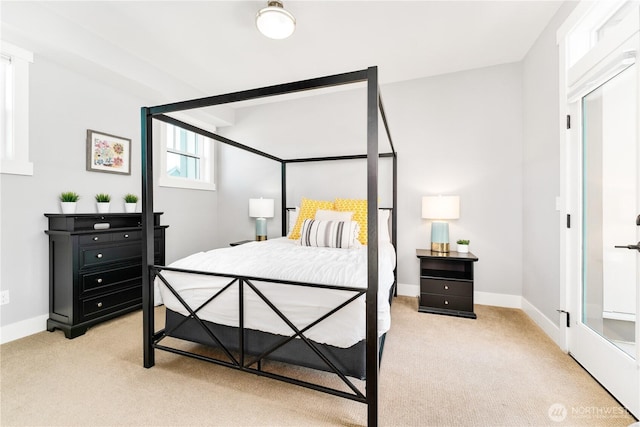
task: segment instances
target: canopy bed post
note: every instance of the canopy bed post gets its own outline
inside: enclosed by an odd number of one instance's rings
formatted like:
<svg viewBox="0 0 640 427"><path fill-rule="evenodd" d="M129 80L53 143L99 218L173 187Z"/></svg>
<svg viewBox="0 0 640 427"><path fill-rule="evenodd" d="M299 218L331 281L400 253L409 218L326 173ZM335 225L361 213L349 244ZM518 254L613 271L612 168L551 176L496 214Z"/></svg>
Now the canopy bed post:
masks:
<svg viewBox="0 0 640 427"><path fill-rule="evenodd" d="M368 254L367 258L368 264L368 284L366 296L366 387L368 426L377 426L378 416L378 386L379 364L379 344L377 327L378 261L378 143L378 101L379 97L378 90L377 67L369 67L367 73L367 190Z"/></svg>
<svg viewBox="0 0 640 427"><path fill-rule="evenodd" d="M152 274L149 267L154 264L154 230L153 207L153 153L152 116L147 107L142 107L141 112L141 138L142 186L142 230L143 246L142 269L143 329L143 347L144 367L149 368L155 365L153 342L154 329L153 286Z"/></svg>
<svg viewBox="0 0 640 427"><path fill-rule="evenodd" d="M281 164L281 214L282 232L282 236L287 236L287 205L286 194L287 196L286 189L286 162L282 161Z"/></svg>

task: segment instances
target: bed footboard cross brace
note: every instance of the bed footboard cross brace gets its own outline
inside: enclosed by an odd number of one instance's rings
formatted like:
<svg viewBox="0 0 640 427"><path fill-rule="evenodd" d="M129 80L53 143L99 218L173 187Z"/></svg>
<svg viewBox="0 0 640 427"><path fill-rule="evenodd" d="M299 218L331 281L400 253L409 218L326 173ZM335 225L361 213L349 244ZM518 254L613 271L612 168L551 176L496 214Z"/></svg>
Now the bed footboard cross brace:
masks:
<svg viewBox="0 0 640 427"><path fill-rule="evenodd" d="M194 309L186 302L161 271L166 270L194 274L201 274L222 277L229 277L221 274L193 271L159 266L151 266L155 275L190 314L170 329L165 329L154 336L153 348L162 350L207 361L298 385L361 402L366 402L366 396L305 334L308 330L324 321L365 294L367 289L337 286L278 281L259 278L252 278L232 276L230 281L217 291L198 307ZM253 280L266 281L288 285L335 288L355 293L332 309L307 325L301 328L297 327L253 282ZM329 372L335 374L350 389L352 393L262 370L262 362L266 360L268 356L297 337L309 347L326 366ZM260 354L252 357L246 361L251 354L245 352L245 334L244 319L245 315L244 298L244 289L246 285L293 331L292 335L283 337ZM235 284L238 284L238 305L239 309L238 328L238 344L239 360L233 355L231 350L216 335L198 315L201 310L216 299ZM221 349L229 360L228 361L160 344L162 340L169 337L190 319L196 321L214 343L217 348ZM251 367L257 364L257 368Z"/></svg>

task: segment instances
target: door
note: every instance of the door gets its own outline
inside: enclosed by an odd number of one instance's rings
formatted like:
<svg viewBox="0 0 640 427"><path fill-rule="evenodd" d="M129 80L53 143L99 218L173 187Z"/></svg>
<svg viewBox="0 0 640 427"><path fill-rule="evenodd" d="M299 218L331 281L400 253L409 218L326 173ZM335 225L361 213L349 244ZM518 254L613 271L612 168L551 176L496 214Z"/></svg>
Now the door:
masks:
<svg viewBox="0 0 640 427"><path fill-rule="evenodd" d="M640 415L640 373L638 361L638 293L640 279L640 179L639 119L639 73L635 58L638 51L638 33L601 60L596 67L586 72L583 83L575 93L569 109L577 120L571 131L571 139L576 145L572 155L578 158L573 188L578 191L574 213L579 211L575 247L581 249L576 257L571 313L576 317L569 331L569 353L583 366L623 405L636 416Z"/></svg>

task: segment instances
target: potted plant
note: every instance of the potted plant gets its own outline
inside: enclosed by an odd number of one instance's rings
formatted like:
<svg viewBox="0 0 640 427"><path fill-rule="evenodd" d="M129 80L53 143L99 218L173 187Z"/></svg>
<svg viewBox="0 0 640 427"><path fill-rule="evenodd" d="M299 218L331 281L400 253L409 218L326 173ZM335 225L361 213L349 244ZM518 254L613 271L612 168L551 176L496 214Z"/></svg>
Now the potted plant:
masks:
<svg viewBox="0 0 640 427"><path fill-rule="evenodd" d="M138 200L138 196L137 196L133 194L129 193L124 196L125 206L125 212L128 213L134 213L136 210Z"/></svg>
<svg viewBox="0 0 640 427"><path fill-rule="evenodd" d="M72 214L76 212L77 201L78 201L80 197L77 193L73 192L62 192L59 197L61 204L61 210L63 214Z"/></svg>
<svg viewBox="0 0 640 427"><path fill-rule="evenodd" d="M469 251L469 245L470 241L465 239L460 239L458 240L457 241L457 252L462 253L468 253Z"/></svg>
<svg viewBox="0 0 640 427"><path fill-rule="evenodd" d="M95 199L97 203L97 209L98 213L107 213L109 212L110 204L110 195L105 193L98 193L100 194L96 194Z"/></svg>

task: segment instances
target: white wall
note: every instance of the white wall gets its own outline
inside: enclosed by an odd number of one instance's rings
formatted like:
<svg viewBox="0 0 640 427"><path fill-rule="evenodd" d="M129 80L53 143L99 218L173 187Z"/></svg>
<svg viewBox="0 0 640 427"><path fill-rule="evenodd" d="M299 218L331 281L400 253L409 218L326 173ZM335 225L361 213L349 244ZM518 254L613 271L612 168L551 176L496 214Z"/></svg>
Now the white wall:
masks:
<svg viewBox="0 0 640 427"><path fill-rule="evenodd" d="M467 239L471 240L471 251L480 258L475 268L475 292L520 296L521 292L522 266L522 116L521 68L518 63L497 66L388 85L382 88L385 104L398 153L399 173L398 262L400 283L418 284L418 261L415 255L415 248L428 248L430 239L430 221L421 219L421 196L426 195L449 194L461 196L460 219L450 221L450 240Z"/></svg>
<svg viewBox="0 0 640 427"><path fill-rule="evenodd" d="M77 191L81 196L77 212L96 212L93 196L100 191L112 194L112 211L125 211L120 198L129 192L141 195L140 107L149 104L146 100L133 97L118 89L86 78L44 57L38 56L37 51L30 69L30 158L34 165L34 176L0 175L0 239L2 257L0 261L0 287L10 292L10 304L1 306L0 323L4 335L23 326L43 330L48 313L48 239L44 231L48 225L43 213L60 213L57 196L63 191ZM167 231L167 262L209 245L216 227L215 193L209 193L202 197L200 191L168 189L163 188L156 192L155 211L165 211L162 222L171 226ZM126 176L86 171L86 129L92 129L132 139L132 175Z"/></svg>
<svg viewBox="0 0 640 427"><path fill-rule="evenodd" d="M556 329L562 319L555 309L560 309L560 231L564 224L564 219L560 217L555 205L556 198L560 193L560 152L559 127L563 120L559 116L558 49L556 43L556 31L575 6L575 2L565 2L547 26L523 60L523 106L524 128L523 165L523 286L522 295L535 312L529 312L550 335L557 337L557 331L546 329L545 324Z"/></svg>
<svg viewBox="0 0 640 427"><path fill-rule="evenodd" d="M431 194L457 194L461 196L461 219L451 222L451 240L470 238L472 250L480 259L476 267L476 291L517 296L521 295L522 261L522 120L521 69L519 63L493 67L387 85L381 88L392 135L398 155L398 261L399 283L411 285L416 295L418 288L418 262L414 249L429 247L430 222L421 219L421 196ZM236 113L237 126L220 131L236 141L262 144L260 148L271 153L300 157L306 150L312 154L363 154L365 145L366 113L364 100L358 98L357 91L340 93L242 109ZM336 163L297 165L289 171L289 206L298 203L301 197L328 199L336 197L366 197L366 172L362 165L350 161L346 164ZM225 194L225 204L229 204L227 195L238 190L246 205L247 185L235 183L221 179L220 195ZM385 175L390 183L390 167L388 162L380 167L381 195L380 206L390 205L390 187L385 187ZM220 232L235 228L238 221L251 228L250 221L220 215ZM279 195L279 175L276 170L265 193ZM248 156L248 163L236 166L249 176L254 169ZM270 233L278 229L275 222L269 222ZM319 119L320 125L310 123ZM360 146L351 143L361 141Z"/></svg>

